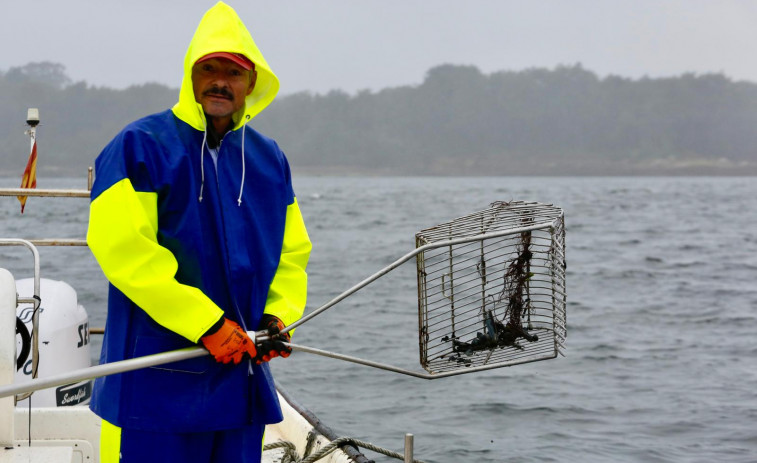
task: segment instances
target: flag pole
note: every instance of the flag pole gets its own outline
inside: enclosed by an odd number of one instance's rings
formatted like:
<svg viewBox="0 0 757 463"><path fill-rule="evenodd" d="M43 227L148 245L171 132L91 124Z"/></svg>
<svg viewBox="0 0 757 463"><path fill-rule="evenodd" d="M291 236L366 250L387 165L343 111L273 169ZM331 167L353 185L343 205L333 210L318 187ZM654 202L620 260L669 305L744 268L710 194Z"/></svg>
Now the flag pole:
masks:
<svg viewBox="0 0 757 463"><path fill-rule="evenodd" d="M30 137L30 154L28 162L22 177L22 181L21 188L36 188L36 165L37 161L36 138L36 128L40 121L38 108L29 108L27 112L27 118L26 122L29 128L26 132ZM21 204L21 213L23 214L27 197L25 196L17 196Z"/></svg>

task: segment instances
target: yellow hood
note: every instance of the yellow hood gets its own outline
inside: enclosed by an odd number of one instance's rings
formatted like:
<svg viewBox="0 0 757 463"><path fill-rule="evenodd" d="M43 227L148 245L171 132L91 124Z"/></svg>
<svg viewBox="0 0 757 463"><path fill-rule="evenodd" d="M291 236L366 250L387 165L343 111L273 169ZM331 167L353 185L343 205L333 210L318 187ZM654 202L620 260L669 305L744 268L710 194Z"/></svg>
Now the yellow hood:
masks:
<svg viewBox="0 0 757 463"><path fill-rule="evenodd" d="M190 43L184 59L184 73L178 103L171 109L176 116L196 129L204 131L206 125L205 116L201 105L195 100L192 82L192 69L196 61L207 54L217 52L241 53L253 62L257 71L257 81L252 93L246 97L244 107L233 116L235 130L240 128L247 121L259 113L273 101L279 89L279 82L277 77L272 71L254 42L251 35L234 10L226 4L220 1L207 11L200 22Z"/></svg>

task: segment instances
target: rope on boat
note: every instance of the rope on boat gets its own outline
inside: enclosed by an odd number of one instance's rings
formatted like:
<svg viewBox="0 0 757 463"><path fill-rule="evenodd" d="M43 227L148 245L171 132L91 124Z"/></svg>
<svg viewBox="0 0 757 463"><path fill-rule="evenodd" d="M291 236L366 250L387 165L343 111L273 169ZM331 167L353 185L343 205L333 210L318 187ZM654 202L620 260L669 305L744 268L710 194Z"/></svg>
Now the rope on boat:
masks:
<svg viewBox="0 0 757 463"><path fill-rule="evenodd" d="M373 445L373 444L350 437L342 437L332 441L321 449L301 460L292 442L282 441L264 445L264 451L283 448L285 453L281 461L283 463L314 463L339 448L346 445L351 445L373 451L398 460L404 460L404 456L399 453ZM413 460L414 463L426 463L420 460Z"/></svg>
<svg viewBox="0 0 757 463"><path fill-rule="evenodd" d="M286 441L280 441L264 445L263 450L264 452L280 448L284 450L284 454L281 459L279 463L295 463L300 461L300 458L293 443Z"/></svg>

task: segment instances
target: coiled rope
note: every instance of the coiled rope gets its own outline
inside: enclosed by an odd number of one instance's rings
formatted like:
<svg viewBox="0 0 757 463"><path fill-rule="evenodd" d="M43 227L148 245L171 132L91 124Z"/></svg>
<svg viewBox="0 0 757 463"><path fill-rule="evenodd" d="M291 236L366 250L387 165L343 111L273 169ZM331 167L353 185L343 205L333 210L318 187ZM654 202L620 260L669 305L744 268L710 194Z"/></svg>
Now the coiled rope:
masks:
<svg viewBox="0 0 757 463"><path fill-rule="evenodd" d="M366 449L393 458L400 460L404 460L404 456L399 453L373 445L373 444L350 437L341 437L332 441L321 449L301 460L295 446L291 442L285 441L281 441L265 445L263 449L265 451L282 448L286 454L282 457L281 463L314 463L342 446L349 445ZM414 463L426 463L420 460L413 460Z"/></svg>

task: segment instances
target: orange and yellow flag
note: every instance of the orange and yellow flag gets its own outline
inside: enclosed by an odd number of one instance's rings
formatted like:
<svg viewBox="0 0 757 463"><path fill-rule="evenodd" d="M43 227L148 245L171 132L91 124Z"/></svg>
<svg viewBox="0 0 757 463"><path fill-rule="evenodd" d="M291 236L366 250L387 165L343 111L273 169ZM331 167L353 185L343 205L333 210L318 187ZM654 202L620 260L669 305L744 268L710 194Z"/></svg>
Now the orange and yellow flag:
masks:
<svg viewBox="0 0 757 463"><path fill-rule="evenodd" d="M36 188L36 174L37 152L37 147L36 140L34 140L30 156L23 174L21 188ZM19 196L17 197L21 204L21 213L23 213L27 198L26 196Z"/></svg>

